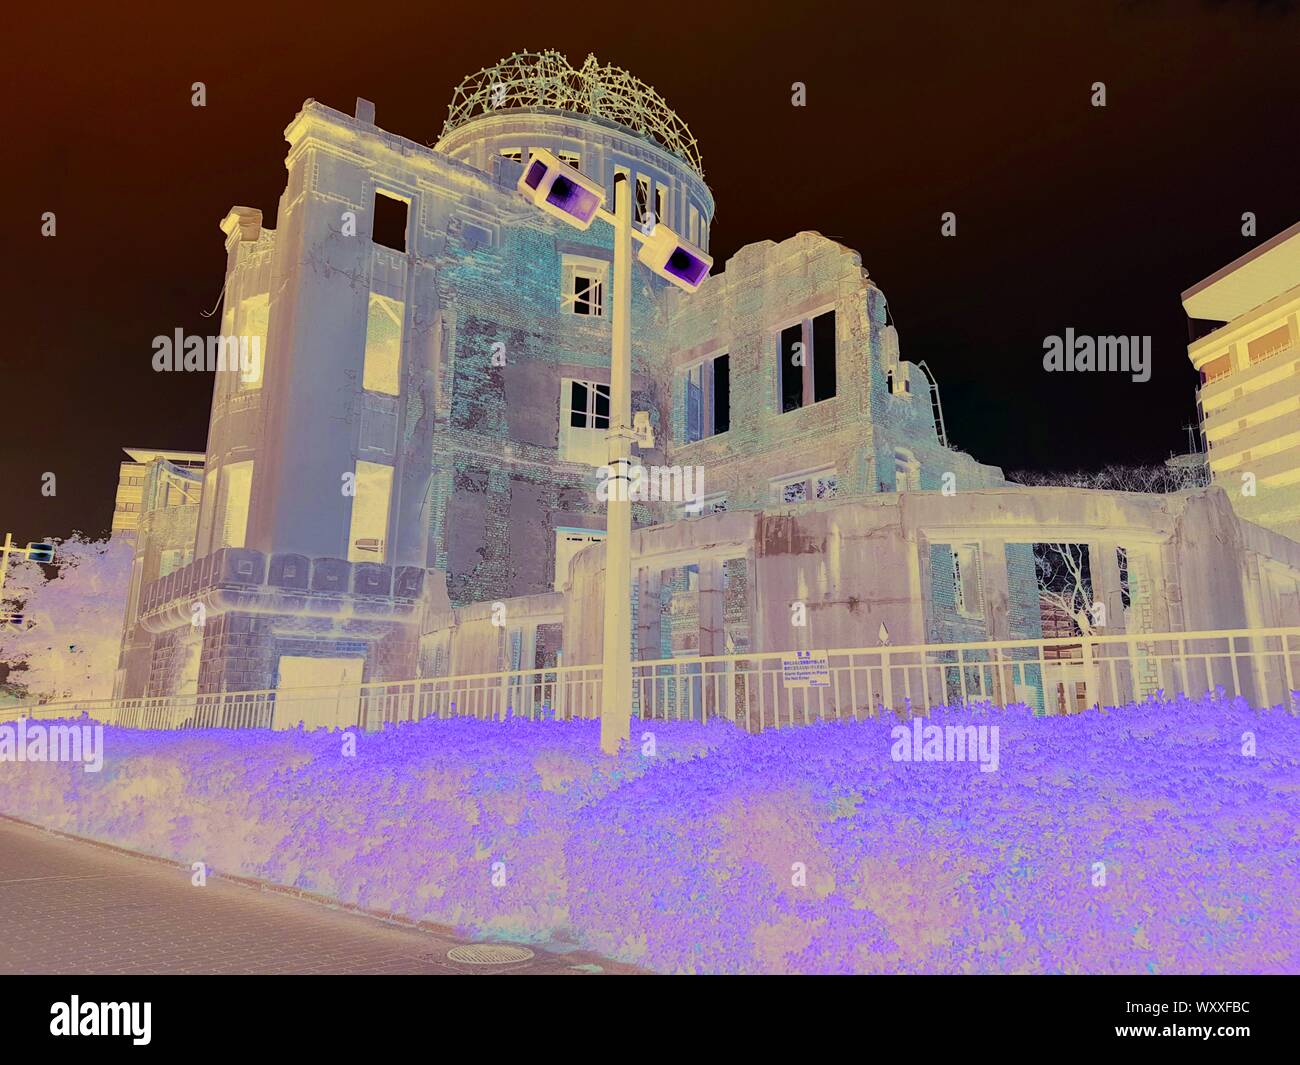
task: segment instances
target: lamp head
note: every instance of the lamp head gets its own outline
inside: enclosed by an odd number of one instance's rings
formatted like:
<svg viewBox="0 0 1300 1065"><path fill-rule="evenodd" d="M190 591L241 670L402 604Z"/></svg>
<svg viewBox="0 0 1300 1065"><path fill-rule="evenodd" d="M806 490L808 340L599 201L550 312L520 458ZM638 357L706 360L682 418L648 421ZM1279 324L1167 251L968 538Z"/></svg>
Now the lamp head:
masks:
<svg viewBox="0 0 1300 1065"><path fill-rule="evenodd" d="M580 229L588 228L603 204L605 197L604 189L575 168L564 163L546 149L533 149L516 188L545 213L555 216Z"/></svg>
<svg viewBox="0 0 1300 1065"><path fill-rule="evenodd" d="M639 260L657 274L687 292L695 292L708 275L713 259L701 249L680 237L668 227L659 222L642 243L638 254Z"/></svg>

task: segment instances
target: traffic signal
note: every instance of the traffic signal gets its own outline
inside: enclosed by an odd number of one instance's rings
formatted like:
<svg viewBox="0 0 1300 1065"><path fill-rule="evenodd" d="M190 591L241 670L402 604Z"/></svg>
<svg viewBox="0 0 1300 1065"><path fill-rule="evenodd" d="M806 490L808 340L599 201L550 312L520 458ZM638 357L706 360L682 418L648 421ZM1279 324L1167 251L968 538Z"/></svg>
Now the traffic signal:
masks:
<svg viewBox="0 0 1300 1065"><path fill-rule="evenodd" d="M28 558L32 561L39 563L51 563L54 558L54 547L51 543L39 542L32 542L27 545L26 552Z"/></svg>

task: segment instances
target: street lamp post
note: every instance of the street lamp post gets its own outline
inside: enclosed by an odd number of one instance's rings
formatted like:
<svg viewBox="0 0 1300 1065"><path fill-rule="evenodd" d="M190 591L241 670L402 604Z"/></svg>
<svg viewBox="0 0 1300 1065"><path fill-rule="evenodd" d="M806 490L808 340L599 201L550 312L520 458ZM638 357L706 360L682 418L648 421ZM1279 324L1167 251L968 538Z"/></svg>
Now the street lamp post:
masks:
<svg viewBox="0 0 1300 1065"><path fill-rule="evenodd" d="M615 177L613 222L614 236L610 410L610 431L607 437L609 469L607 519L601 722L601 750L609 755L617 752L620 744L630 738L631 698L631 540L630 462L632 438L631 419L631 342L632 238L630 181L622 173Z"/></svg>
<svg viewBox="0 0 1300 1065"><path fill-rule="evenodd" d="M713 259L650 215L644 230L632 226L632 192L628 174L614 176L614 212L604 209L605 189L543 148L532 151L516 188L543 211L585 231L598 216L614 229L614 258L612 271L610 425L607 440L608 480L601 707L601 750L613 755L630 736L632 683L631 672L631 451L633 442L652 447L652 434L634 428L631 407L632 240L641 242L640 261L658 275L684 291L693 292L705 280Z"/></svg>

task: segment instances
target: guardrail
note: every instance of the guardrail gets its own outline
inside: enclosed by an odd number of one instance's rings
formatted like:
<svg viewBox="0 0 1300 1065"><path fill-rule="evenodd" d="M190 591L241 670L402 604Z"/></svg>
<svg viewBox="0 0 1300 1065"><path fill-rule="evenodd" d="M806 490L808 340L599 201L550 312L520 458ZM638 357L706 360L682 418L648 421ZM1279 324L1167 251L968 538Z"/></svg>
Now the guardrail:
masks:
<svg viewBox="0 0 1300 1065"><path fill-rule="evenodd" d="M1281 706L1293 713L1300 711L1300 627L1017 640L670 658L633 662L633 715L646 720L730 720L751 731L829 720L855 719L880 713L925 714L939 706L1024 703L1044 714L1075 713L1096 705L1120 705L1160 693L1198 695L1218 689L1256 705ZM595 664L323 687L41 704L0 709L0 719L65 717L86 714L105 723L141 729L210 728L366 728L436 717L579 719L599 716L602 666Z"/></svg>

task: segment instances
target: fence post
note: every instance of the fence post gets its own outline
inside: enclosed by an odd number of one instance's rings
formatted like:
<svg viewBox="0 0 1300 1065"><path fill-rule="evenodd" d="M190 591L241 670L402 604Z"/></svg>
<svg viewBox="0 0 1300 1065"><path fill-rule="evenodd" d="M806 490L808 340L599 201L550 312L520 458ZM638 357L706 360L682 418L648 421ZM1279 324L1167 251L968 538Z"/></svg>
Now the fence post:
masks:
<svg viewBox="0 0 1300 1065"><path fill-rule="evenodd" d="M1100 694L1100 685L1095 662L1095 647L1093 641L1082 639L1082 648L1085 682L1091 701L1090 705L1095 708L1100 708L1101 701Z"/></svg>
<svg viewBox="0 0 1300 1065"><path fill-rule="evenodd" d="M892 713L894 709L892 686L892 679L889 648L881 648L882 674L882 683L884 695L885 708Z"/></svg>

